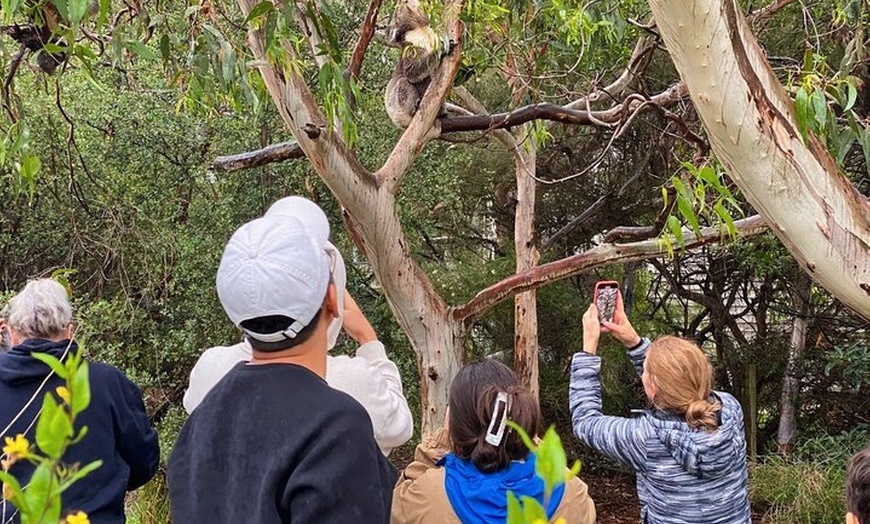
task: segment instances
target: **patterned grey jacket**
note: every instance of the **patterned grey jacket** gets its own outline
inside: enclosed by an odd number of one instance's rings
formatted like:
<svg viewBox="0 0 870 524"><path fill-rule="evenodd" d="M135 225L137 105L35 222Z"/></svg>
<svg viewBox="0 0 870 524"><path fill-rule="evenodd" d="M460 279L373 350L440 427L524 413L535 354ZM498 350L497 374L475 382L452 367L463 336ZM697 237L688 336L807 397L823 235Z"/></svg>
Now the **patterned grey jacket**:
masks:
<svg viewBox="0 0 870 524"><path fill-rule="evenodd" d="M655 410L648 410L636 418L605 416L601 413L600 357L580 351L573 356L569 401L575 434L590 447L634 469L637 473L637 486L641 507L642 521L648 524L751 524L747 485L746 447L742 409L736 399L728 393L713 392L722 404L719 428L714 432L692 429L683 418ZM641 374L650 341L645 338L641 346L628 353L636 369Z"/></svg>

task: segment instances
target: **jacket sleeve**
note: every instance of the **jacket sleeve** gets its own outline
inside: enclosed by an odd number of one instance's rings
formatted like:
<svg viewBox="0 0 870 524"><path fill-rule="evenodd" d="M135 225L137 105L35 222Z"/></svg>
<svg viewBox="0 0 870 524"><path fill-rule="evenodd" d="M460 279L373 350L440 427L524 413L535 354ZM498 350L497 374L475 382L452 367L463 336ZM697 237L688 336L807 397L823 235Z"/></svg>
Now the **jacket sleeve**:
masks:
<svg viewBox="0 0 870 524"><path fill-rule="evenodd" d="M575 476L566 481L565 491L561 502L556 512L553 516L557 518L563 517L573 523L578 524L596 524L596 509L593 501L589 495L587 484Z"/></svg>
<svg viewBox="0 0 870 524"><path fill-rule="evenodd" d="M199 405L214 386L238 363L249 360L251 356L244 350L245 342L230 346L218 346L207 349L199 358L190 373L188 386L183 398L183 405L185 410L189 415Z"/></svg>
<svg viewBox="0 0 870 524"><path fill-rule="evenodd" d="M642 338L640 344L635 348L627 353L636 371L639 376L643 374L643 368L647 353L650 346L651 342L648 338Z"/></svg>
<svg viewBox="0 0 870 524"><path fill-rule="evenodd" d="M396 478L395 470L379 451L372 437L371 426L363 410L351 412L345 411L333 416L325 423L320 437L305 448L304 455L289 477L283 491L281 513L290 517L286 522L293 524L307 524L317 522L343 524L385 524L389 518L392 488Z"/></svg>
<svg viewBox="0 0 870 524"><path fill-rule="evenodd" d="M130 468L130 476L128 480L127 490L131 491L140 487L150 480L156 472L159 464L160 452L157 433L152 427L146 413L144 403L138 387L118 371L118 378L121 391L120 398L114 403L114 422L116 434L116 444L120 455Z"/></svg>
<svg viewBox="0 0 870 524"><path fill-rule="evenodd" d="M645 443L648 427L644 419L608 416L602 415L600 377L601 357L583 352L578 352L573 356L569 396L569 404L574 432L582 441L592 448L639 471L645 471L646 451Z"/></svg>
<svg viewBox="0 0 870 524"><path fill-rule="evenodd" d="M414 459L401 473L393 491L391 518L393 524L413 523L423 519L433 509L431 499L440 491L444 491L444 484L443 477L436 475L437 464L449 451L449 442L446 428L441 428L430 438L419 444L416 449Z"/></svg>
<svg viewBox="0 0 870 524"><path fill-rule="evenodd" d="M371 418L375 439L385 455L393 448L402 445L410 439L413 433L413 419L404 394L400 375L397 366L388 358L383 344L379 341L371 341L359 347L356 358L336 357L327 376L330 385L351 395L365 408Z"/></svg>

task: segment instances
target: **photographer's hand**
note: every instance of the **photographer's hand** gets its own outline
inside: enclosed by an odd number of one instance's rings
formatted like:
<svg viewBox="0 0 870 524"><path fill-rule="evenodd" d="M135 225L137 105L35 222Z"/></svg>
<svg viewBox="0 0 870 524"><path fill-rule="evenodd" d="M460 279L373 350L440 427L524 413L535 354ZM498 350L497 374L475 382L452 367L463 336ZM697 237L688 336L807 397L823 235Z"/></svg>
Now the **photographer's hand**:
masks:
<svg viewBox="0 0 870 524"><path fill-rule="evenodd" d="M372 341L377 340L377 335L373 328L349 292L345 292L345 307L343 317L343 330L355 341L361 345Z"/></svg>
<svg viewBox="0 0 870 524"><path fill-rule="evenodd" d="M625 313L621 292L617 295L616 307L612 323L607 321L602 322L602 331L611 333L618 340L627 348L632 348L636 346L640 343L641 339L629 321Z"/></svg>
<svg viewBox="0 0 870 524"><path fill-rule="evenodd" d="M593 302L582 317L583 329L583 351L593 355L597 355L597 349L600 336L601 328L598 317L598 309Z"/></svg>

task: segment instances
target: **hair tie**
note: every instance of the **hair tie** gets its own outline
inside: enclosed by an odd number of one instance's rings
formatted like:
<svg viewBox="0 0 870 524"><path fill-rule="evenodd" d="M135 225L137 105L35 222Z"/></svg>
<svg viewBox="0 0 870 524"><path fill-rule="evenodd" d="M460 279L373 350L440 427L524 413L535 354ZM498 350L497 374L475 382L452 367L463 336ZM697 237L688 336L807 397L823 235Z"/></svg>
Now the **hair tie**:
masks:
<svg viewBox="0 0 870 524"><path fill-rule="evenodd" d="M506 392L499 391L496 396L490 422L485 439L486 442L494 446L499 446L503 440L506 424L507 416L511 406L511 399Z"/></svg>

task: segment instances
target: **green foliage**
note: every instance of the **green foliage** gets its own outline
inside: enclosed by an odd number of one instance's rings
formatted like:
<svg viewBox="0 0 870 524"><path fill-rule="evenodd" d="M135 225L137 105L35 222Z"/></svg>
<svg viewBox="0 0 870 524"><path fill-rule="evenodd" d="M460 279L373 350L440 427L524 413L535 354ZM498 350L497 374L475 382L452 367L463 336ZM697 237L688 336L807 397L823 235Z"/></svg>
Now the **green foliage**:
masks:
<svg viewBox="0 0 870 524"><path fill-rule="evenodd" d="M780 456L770 456L750 469L750 489L753 503L766 509L765 524L840 524L846 511L844 501L846 463L851 456L865 446L870 436L870 426L859 426L840 435L832 436L824 434L800 443L796 446L794 458L784 458Z"/></svg>
<svg viewBox="0 0 870 524"><path fill-rule="evenodd" d="M839 373L842 377L844 382L855 392L867 392L870 381L870 352L865 344L857 342L855 343L836 346L827 353L827 364L824 371L828 375Z"/></svg>
<svg viewBox="0 0 870 524"><path fill-rule="evenodd" d="M14 439L6 436L3 451L4 457L0 474L4 495L20 512L22 524L57 524L62 518L61 496L64 491L102 465L102 461L95 461L88 464L66 464L62 462L63 455L69 446L81 440L87 434L87 427L82 426L76 435L74 428L77 416L88 407L90 400L90 391L87 362L83 361L81 351L69 353L63 362L49 354L33 353L33 357L47 364L55 374L65 381L65 385L59 387L52 393L45 393L36 424L35 450L23 435L17 435ZM29 483L23 487L9 472L12 465L19 460L27 460L36 466ZM68 515L65 522L86 524L87 518L81 511L72 516Z"/></svg>
<svg viewBox="0 0 870 524"><path fill-rule="evenodd" d="M558 487L579 473L581 465L577 460L569 470L567 466L567 458L560 438L552 426L547 431L537 446L522 427L510 420L506 423L511 429L519 434L523 441L536 457L536 473L544 482L545 488L544 505L533 497L523 496L518 499L512 492L508 492L508 498L507 503L508 511L507 524L545 524L547 520L545 508L554 489ZM564 522L563 518L554 522Z"/></svg>
<svg viewBox="0 0 870 524"><path fill-rule="evenodd" d="M699 168L688 162L684 162L683 167L692 177L691 182L687 183L679 176L671 177L670 182L676 194L674 205L675 211L667 218L666 227L658 239L666 245L669 256L673 257L675 244L683 253L685 243L683 232L683 223L687 223L696 236L701 234L702 222L709 225L718 225L722 235L736 240L737 233L734 223L733 214L743 215L742 208L726 184L726 178L723 168L716 162ZM671 205L667 189L663 186L662 194L665 210Z"/></svg>

